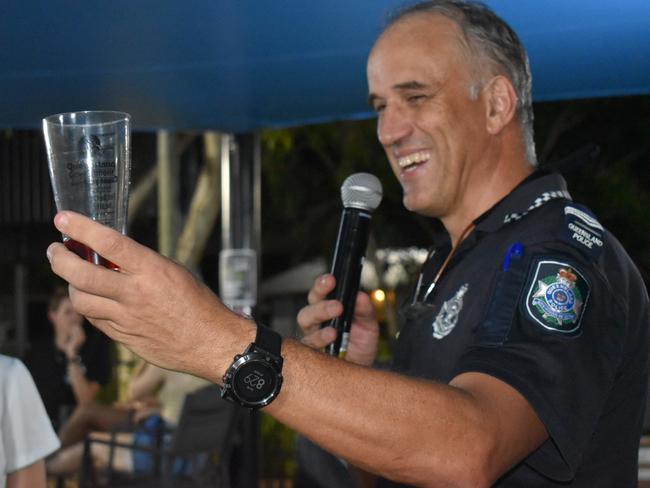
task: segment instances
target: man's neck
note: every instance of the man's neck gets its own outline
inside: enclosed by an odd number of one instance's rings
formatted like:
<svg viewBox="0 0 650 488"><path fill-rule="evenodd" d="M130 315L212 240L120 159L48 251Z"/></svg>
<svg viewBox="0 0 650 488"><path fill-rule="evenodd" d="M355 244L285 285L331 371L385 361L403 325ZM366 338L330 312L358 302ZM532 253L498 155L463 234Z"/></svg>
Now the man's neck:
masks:
<svg viewBox="0 0 650 488"><path fill-rule="evenodd" d="M529 163L521 162L516 164L504 165L489 174L484 174L481 183L474 186L478 189L470 194L466 193L463 201L455 213L441 219L450 237L453 248L466 236L467 232L475 220L505 197L535 170Z"/></svg>

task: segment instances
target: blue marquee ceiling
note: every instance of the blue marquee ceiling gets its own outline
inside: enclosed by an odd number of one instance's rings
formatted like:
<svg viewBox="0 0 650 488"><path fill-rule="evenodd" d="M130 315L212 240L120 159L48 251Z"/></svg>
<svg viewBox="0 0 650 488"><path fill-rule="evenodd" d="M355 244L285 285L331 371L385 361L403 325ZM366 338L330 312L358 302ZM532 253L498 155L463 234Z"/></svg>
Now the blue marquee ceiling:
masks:
<svg viewBox="0 0 650 488"><path fill-rule="evenodd" d="M42 117L51 113L88 109L110 109L131 112L136 128L143 130L163 128L245 132L259 128L289 126L371 116L366 105L365 59L388 11L403 2L399 0L284 0L280 1L254 0L55 0L43 1L4 1L0 7L0 127L38 128ZM650 93L650 0L492 0L487 2L515 28L528 48L534 79L535 101L645 94Z"/></svg>

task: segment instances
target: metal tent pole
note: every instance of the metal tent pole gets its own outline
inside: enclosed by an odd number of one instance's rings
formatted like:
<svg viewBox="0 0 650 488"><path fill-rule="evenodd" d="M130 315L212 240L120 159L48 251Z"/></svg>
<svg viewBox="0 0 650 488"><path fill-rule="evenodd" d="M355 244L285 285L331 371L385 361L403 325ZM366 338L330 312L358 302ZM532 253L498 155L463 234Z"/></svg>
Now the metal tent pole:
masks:
<svg viewBox="0 0 650 488"><path fill-rule="evenodd" d="M222 214L222 247L219 267L220 281L220 297L230 308L239 313L251 314L257 302L258 275L260 246L261 212L261 167L259 134L254 133L235 135L224 135L221 154ZM258 454L259 416L255 414L243 415L241 456L237 463L237 471L234 476L238 481L237 486L248 488L256 488L258 480Z"/></svg>

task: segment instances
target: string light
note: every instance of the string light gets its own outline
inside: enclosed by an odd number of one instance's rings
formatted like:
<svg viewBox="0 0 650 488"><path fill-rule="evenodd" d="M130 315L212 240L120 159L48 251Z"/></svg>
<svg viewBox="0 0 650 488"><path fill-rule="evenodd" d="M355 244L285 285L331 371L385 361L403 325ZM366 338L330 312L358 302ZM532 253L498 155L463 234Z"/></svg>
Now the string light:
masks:
<svg viewBox="0 0 650 488"><path fill-rule="evenodd" d="M386 295L384 291L380 289L377 289L372 292L372 297L375 302L383 303L386 299Z"/></svg>

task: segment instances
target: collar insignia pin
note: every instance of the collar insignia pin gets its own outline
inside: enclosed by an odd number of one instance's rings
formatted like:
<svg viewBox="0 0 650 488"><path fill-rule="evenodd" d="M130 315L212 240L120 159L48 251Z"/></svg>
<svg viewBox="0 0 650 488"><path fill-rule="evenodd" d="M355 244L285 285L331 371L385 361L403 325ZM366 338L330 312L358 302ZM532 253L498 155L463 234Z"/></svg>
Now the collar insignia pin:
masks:
<svg viewBox="0 0 650 488"><path fill-rule="evenodd" d="M433 331L433 337L437 339L441 339L448 335L454 328L457 324L460 312L463 306L463 298L468 289L468 284L463 284L452 298L444 302L440 311L436 317L432 325Z"/></svg>

